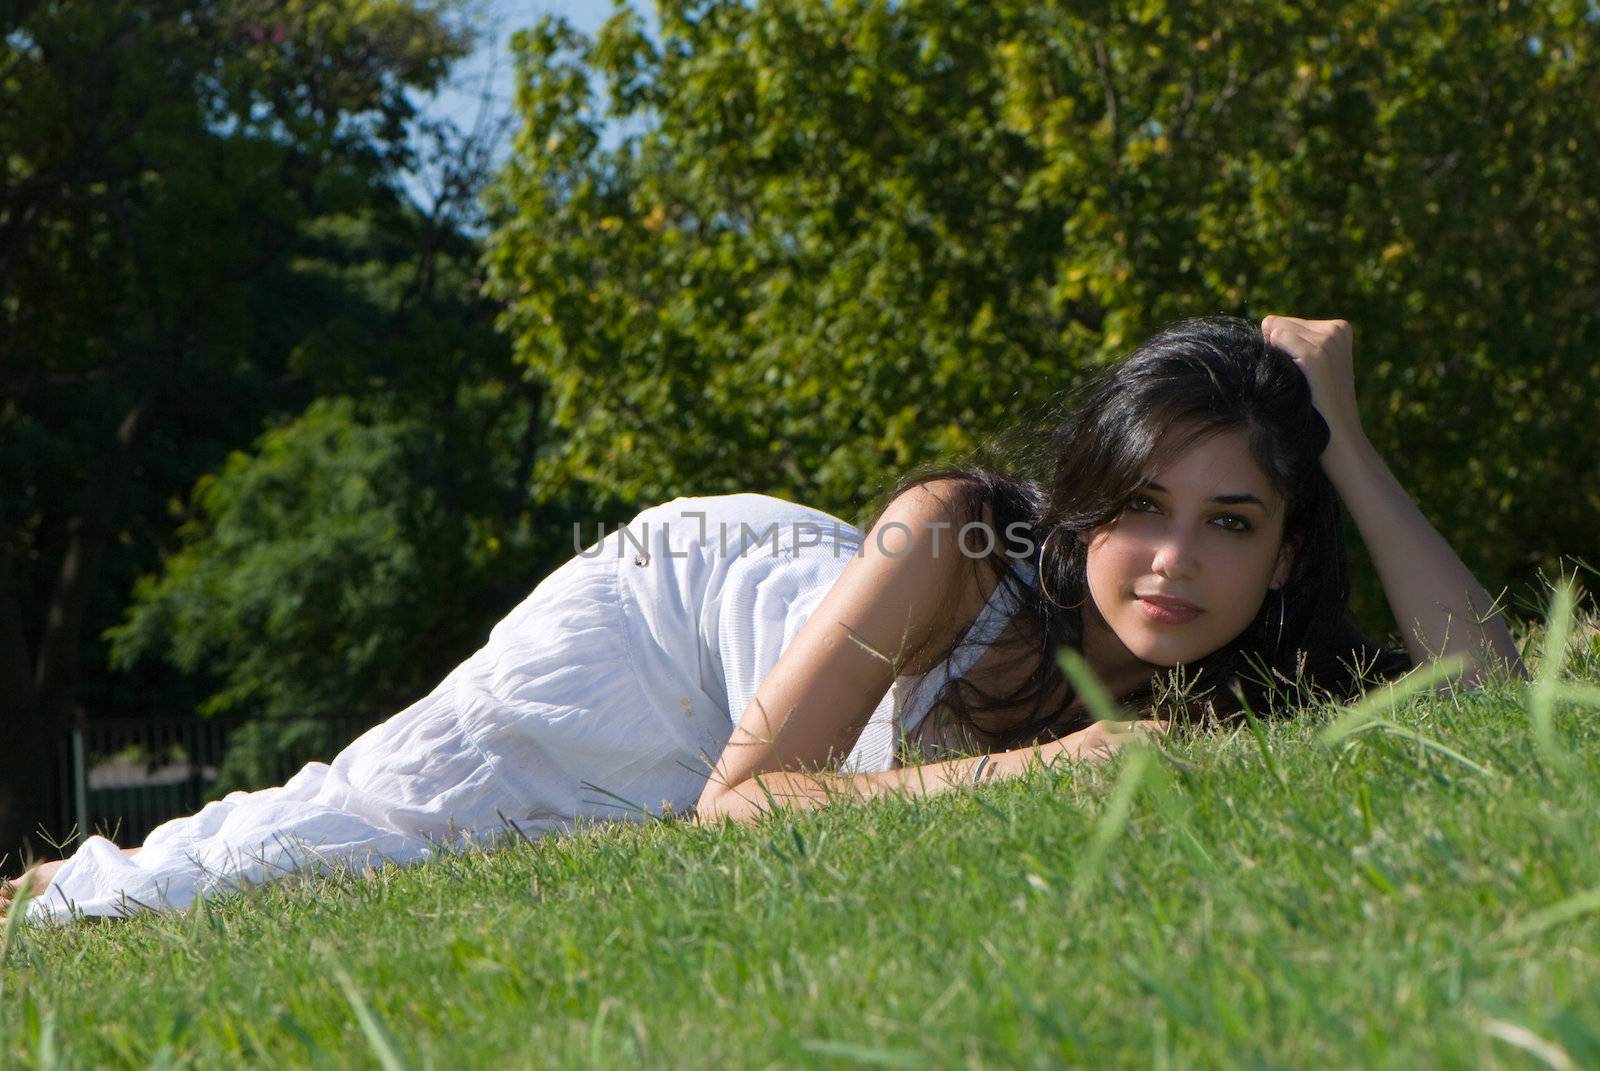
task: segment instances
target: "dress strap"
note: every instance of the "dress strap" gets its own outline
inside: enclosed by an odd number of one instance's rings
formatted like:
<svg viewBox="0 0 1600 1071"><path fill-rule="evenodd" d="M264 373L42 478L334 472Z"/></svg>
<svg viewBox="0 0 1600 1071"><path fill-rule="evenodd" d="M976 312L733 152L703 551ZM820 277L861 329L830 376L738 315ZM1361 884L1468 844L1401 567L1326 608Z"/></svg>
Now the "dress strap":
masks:
<svg viewBox="0 0 1600 1071"><path fill-rule="evenodd" d="M895 691L903 696L901 722L904 733L912 733L931 710L936 697L946 680L964 677L1003 630L1019 607L1009 585L1002 581L996 584L989 598L964 637L944 663L921 675L903 678L895 683ZM1013 558L1009 560L1017 577L1031 588L1038 585L1031 558Z"/></svg>

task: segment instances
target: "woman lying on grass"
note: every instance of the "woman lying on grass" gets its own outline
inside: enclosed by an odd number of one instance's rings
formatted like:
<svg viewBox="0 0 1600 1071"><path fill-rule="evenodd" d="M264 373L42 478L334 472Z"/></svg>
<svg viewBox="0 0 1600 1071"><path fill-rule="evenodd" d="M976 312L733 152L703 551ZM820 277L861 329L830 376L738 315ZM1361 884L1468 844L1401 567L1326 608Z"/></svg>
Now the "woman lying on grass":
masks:
<svg viewBox="0 0 1600 1071"><path fill-rule="evenodd" d="M1365 438L1357 416L1349 325L1271 316L1258 328L1231 318L1188 321L1164 330L1091 384L1061 426L1037 442L1039 481L976 466L907 476L862 535L830 515L758 494L680 499L645 511L550 574L433 693L357 739L330 764L310 763L283 786L233 794L155 829L140 850L90 836L70 859L34 870L30 919L183 908L197 896L246 887L301 868L418 861L439 846L490 835L566 830L583 820L691 812L698 821L754 819L777 805L810 807L839 795L924 794L1019 773L1030 763L1105 757L1137 733L1093 719L1056 658L1070 647L1114 696L1150 715L1133 729L1165 729L1158 691L1178 667L1190 694L1224 717L1245 701L1264 711L1285 682L1302 698L1345 697L1434 656L1465 655L1467 685L1496 669L1523 672L1512 640L1480 585L1414 506ZM1368 546L1410 657L1363 640L1348 614L1341 498Z"/></svg>

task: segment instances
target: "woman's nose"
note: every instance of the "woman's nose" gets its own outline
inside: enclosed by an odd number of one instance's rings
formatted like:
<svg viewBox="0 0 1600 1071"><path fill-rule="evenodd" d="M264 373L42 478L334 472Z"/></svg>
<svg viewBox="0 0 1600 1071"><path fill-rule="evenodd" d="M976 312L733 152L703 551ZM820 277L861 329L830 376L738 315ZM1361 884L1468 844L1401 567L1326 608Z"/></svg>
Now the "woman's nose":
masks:
<svg viewBox="0 0 1600 1071"><path fill-rule="evenodd" d="M1186 578L1192 575L1197 565L1191 537L1180 529L1173 527L1168 529L1158 537L1153 548L1152 571L1160 575L1178 578Z"/></svg>

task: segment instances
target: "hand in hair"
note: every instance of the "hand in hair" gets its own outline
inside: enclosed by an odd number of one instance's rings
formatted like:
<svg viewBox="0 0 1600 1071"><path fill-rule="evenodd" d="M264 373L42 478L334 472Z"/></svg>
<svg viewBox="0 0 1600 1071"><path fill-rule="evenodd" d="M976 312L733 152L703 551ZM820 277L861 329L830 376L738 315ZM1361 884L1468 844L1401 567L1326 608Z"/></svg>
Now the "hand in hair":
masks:
<svg viewBox="0 0 1600 1071"><path fill-rule="evenodd" d="M1314 405L1327 424L1331 433L1330 446L1363 437L1356 401L1353 368L1353 327L1345 320L1310 320L1284 316L1269 315L1263 319L1261 326L1263 337L1271 345L1287 353L1305 376L1311 388Z"/></svg>
<svg viewBox="0 0 1600 1071"><path fill-rule="evenodd" d="M1270 315L1262 321L1263 339L1293 358L1310 384L1313 402L1328 425L1331 438L1319 459L1366 545L1414 665L1459 654L1467 659L1467 668L1458 685L1480 686L1488 673L1502 669L1525 679L1528 673L1496 604L1446 541L1426 519L1361 430L1356 405L1353 372L1353 330L1344 320L1314 321Z"/></svg>

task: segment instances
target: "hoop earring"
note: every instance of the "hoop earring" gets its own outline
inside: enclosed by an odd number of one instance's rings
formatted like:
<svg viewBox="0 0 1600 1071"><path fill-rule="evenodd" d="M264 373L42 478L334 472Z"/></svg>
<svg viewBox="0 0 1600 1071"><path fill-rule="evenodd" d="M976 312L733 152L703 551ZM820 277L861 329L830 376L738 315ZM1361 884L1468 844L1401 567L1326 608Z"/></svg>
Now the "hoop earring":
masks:
<svg viewBox="0 0 1600 1071"><path fill-rule="evenodd" d="M1061 609L1069 610L1078 608L1082 606L1082 599L1076 604L1066 605L1055 600L1045 584L1045 555L1049 542L1062 529L1058 528L1050 533L1040 546L1038 573L1040 591L1047 601Z"/></svg>
<svg viewBox="0 0 1600 1071"><path fill-rule="evenodd" d="M1283 633L1286 615L1286 604L1282 587L1276 589L1279 596L1279 604L1277 618L1276 637L1274 649L1274 660L1281 656Z"/></svg>

